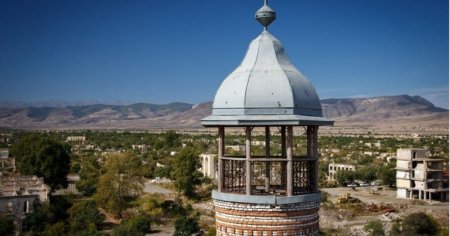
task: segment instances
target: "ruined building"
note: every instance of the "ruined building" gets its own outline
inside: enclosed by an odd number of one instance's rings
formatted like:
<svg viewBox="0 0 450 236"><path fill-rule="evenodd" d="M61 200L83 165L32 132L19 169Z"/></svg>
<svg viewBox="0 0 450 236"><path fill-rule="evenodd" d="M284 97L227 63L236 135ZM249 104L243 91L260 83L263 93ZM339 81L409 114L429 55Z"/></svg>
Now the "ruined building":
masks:
<svg viewBox="0 0 450 236"><path fill-rule="evenodd" d="M0 176L5 175L13 174L16 170L15 158L9 156L9 149L5 148L1 148L0 151Z"/></svg>
<svg viewBox="0 0 450 236"><path fill-rule="evenodd" d="M448 178L443 176L443 164L445 160L429 158L427 149L410 148L408 149L397 149L397 166L396 168L397 172L396 176L397 194L397 198L404 198L426 200L448 200L449 195Z"/></svg>
<svg viewBox="0 0 450 236"><path fill-rule="evenodd" d="M355 171L355 165L350 164L346 164L336 163L332 162L334 163L329 163L328 168L328 173L327 180L332 182L336 181L336 173L339 171L345 170L348 171Z"/></svg>
<svg viewBox="0 0 450 236"><path fill-rule="evenodd" d="M312 84L295 68L286 55L282 44L266 29L275 18L277 13L266 2L256 13L256 18L264 27L263 32L252 41L242 62L223 82L217 92L213 103L212 114L201 121L205 127L218 127L218 190L212 192L213 203L215 208L216 228L217 235L319 235L319 210L321 194L318 188L318 128L322 125L333 125L333 122L323 117L320 100ZM225 152L226 129L234 130L239 127L245 130L245 156L231 156ZM252 132L254 128L263 130L265 134L265 156L256 156L252 150ZM306 155L296 156L294 150L294 127L299 127L306 132ZM275 135L279 141L281 151L275 153L270 144Z"/></svg>
<svg viewBox="0 0 450 236"><path fill-rule="evenodd" d="M35 176L0 176L0 214L13 218L15 226L15 230L19 235L22 230L22 221L27 214L34 212L36 206L48 201L51 188L45 184L43 179Z"/></svg>
<svg viewBox="0 0 450 236"><path fill-rule="evenodd" d="M215 159L216 155L208 154L200 154L201 163L201 167L202 166L200 170L203 174L203 175L208 177L212 179L216 179L216 163Z"/></svg>

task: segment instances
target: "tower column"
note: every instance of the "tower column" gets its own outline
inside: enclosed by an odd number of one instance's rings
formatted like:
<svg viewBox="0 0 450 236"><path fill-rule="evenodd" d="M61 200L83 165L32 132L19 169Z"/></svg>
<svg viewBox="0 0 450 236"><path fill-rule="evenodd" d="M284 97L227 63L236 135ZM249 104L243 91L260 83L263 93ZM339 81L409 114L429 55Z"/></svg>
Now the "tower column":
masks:
<svg viewBox="0 0 450 236"><path fill-rule="evenodd" d="M313 137L312 144L312 158L314 159L315 171L315 181L315 192L318 192L319 190L319 182L318 184L319 178L319 174L318 176L319 171L318 154L318 126L312 126L313 130L312 131L312 139Z"/></svg>
<svg viewBox="0 0 450 236"><path fill-rule="evenodd" d="M222 157L224 157L224 146L225 130L223 126L220 126L218 129L218 153L218 191L221 192L222 192L223 184L223 168Z"/></svg>
<svg viewBox="0 0 450 236"><path fill-rule="evenodd" d="M281 126L280 130L281 136L281 154L282 158L286 158L286 128L285 126ZM281 166L281 185L285 187L286 187L286 173L287 163L283 162Z"/></svg>
<svg viewBox="0 0 450 236"><path fill-rule="evenodd" d="M287 153L287 172L286 176L287 180L286 195L288 196L292 196L293 194L293 127L291 126L287 126Z"/></svg>
<svg viewBox="0 0 450 236"><path fill-rule="evenodd" d="M251 161L250 163L251 157L251 133L252 129L250 126L246 126L245 128L246 140L246 146L245 150L246 154L246 195L251 195Z"/></svg>
<svg viewBox="0 0 450 236"><path fill-rule="evenodd" d="M266 158L270 158L270 128L271 127L267 126L265 128L265 156ZM269 192L270 186L270 170L271 164L270 162L266 162L265 167L265 189L266 193Z"/></svg>

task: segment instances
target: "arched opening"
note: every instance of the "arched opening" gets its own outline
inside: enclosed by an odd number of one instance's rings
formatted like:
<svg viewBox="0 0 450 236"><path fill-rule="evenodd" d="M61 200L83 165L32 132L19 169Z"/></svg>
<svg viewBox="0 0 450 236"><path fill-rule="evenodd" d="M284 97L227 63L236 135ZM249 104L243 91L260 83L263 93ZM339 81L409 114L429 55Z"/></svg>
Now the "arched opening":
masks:
<svg viewBox="0 0 450 236"><path fill-rule="evenodd" d="M13 203L12 202L8 202L7 205L7 213L11 214L12 212L13 214Z"/></svg>
<svg viewBox="0 0 450 236"><path fill-rule="evenodd" d="M29 201L25 201L23 205L23 211L24 213L28 213L30 210L30 202Z"/></svg>

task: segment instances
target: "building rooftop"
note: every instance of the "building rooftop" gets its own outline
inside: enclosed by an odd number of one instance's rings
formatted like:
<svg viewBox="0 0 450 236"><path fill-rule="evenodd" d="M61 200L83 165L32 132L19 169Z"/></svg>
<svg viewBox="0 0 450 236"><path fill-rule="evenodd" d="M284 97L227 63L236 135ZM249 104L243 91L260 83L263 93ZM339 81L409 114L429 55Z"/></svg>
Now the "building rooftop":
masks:
<svg viewBox="0 0 450 236"><path fill-rule="evenodd" d="M49 191L52 189L45 184L43 179L36 176L0 176L0 197L5 196L29 195L37 194L38 191L43 190Z"/></svg>

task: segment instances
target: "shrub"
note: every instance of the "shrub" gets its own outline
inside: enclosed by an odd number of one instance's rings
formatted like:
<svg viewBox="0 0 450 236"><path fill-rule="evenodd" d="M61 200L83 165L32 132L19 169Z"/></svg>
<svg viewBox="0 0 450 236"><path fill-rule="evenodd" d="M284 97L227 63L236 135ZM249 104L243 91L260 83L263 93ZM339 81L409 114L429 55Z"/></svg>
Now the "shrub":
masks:
<svg viewBox="0 0 450 236"><path fill-rule="evenodd" d="M103 223L104 217L98 210L95 202L91 200L82 201L75 204L68 210L70 217L71 230L75 232L81 231L89 227L96 229L99 225Z"/></svg>
<svg viewBox="0 0 450 236"><path fill-rule="evenodd" d="M67 233L68 229L68 228L67 224L63 221L60 221L56 223L51 225L48 225L45 229L43 233L43 235L50 236L55 236L64 235Z"/></svg>
<svg viewBox="0 0 450 236"><path fill-rule="evenodd" d="M150 231L151 222L150 221L146 216L142 215L138 215L130 219L122 221L120 225L115 229L114 230L112 235L115 236L143 236Z"/></svg>
<svg viewBox="0 0 450 236"><path fill-rule="evenodd" d="M189 236L195 233L199 232L200 229L198 223L198 218L194 216L195 217L190 217L182 216L175 221L175 229L174 236Z"/></svg>
<svg viewBox="0 0 450 236"><path fill-rule="evenodd" d="M434 219L422 212L418 212L420 213L413 213L409 215L404 218L402 224L403 228L402 233L406 235L434 235L436 234L438 230L438 226Z"/></svg>
<svg viewBox="0 0 450 236"><path fill-rule="evenodd" d="M0 235L13 235L14 233L14 229L13 220L5 216L1 215L0 216Z"/></svg>
<svg viewBox="0 0 450 236"><path fill-rule="evenodd" d="M385 234L383 228L382 222L379 220L369 221L364 227L364 230L370 234L368 235L375 236L384 236Z"/></svg>
<svg viewBox="0 0 450 236"><path fill-rule="evenodd" d="M321 202L324 203L329 202L328 196L329 198L329 193L328 192L324 192L323 190L322 195Z"/></svg>

